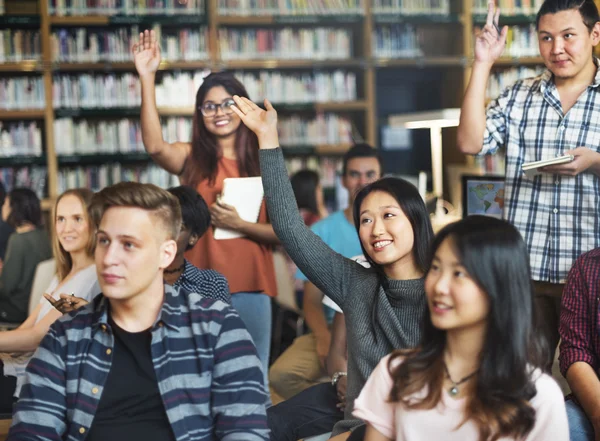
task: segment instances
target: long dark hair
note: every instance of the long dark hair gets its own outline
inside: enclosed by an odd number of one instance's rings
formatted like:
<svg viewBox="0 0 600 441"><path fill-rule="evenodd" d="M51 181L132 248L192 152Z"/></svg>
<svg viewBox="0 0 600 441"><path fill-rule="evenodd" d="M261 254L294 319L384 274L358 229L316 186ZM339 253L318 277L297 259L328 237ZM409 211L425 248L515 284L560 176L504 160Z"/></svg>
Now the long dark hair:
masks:
<svg viewBox="0 0 600 441"><path fill-rule="evenodd" d="M16 188L8 193L8 197L11 211L5 222L14 228L16 228L27 222L29 222L37 228L42 227L43 221L40 201L35 192L27 188Z"/></svg>
<svg viewBox="0 0 600 441"><path fill-rule="evenodd" d="M319 212L317 204L316 192L319 185L319 175L314 170L302 169L295 173L290 179L292 187L296 200L299 209L305 209L318 216Z"/></svg>
<svg viewBox="0 0 600 441"><path fill-rule="evenodd" d="M353 207L353 217L357 234L360 228L360 218L361 206L366 197L373 192L380 191L387 193L396 200L412 226L414 237L413 253L415 264L421 271L426 272L430 261L429 255L430 245L434 235L429 215L425 204L416 187L404 179L391 177L385 177L365 186L356 195ZM361 248L366 259L381 277L385 278L385 274L381 265L375 263L365 250L364 246L361 241Z"/></svg>
<svg viewBox="0 0 600 441"><path fill-rule="evenodd" d="M200 109L209 90L215 87L222 86L229 94L248 98L248 94L244 86L230 73L226 72L210 73L204 80L197 93L193 118L192 146L190 154L186 161L182 177L182 182L194 188L204 179L208 179L213 184L216 177L218 162L221 157L221 153L215 135L207 130ZM236 132L235 148L239 172L241 177L254 176L260 176L260 170L258 156L258 141L256 135L241 122Z"/></svg>
<svg viewBox="0 0 600 441"><path fill-rule="evenodd" d="M502 437L513 438L524 437L533 427L535 420L535 411L529 403L530 399L536 395L536 388L531 377L532 369L542 365L541 350L533 332L533 286L530 278L529 257L525 244L517 230L506 221L484 216L470 216L464 220L448 225L439 232L432 245L431 257L446 239L451 240L458 258L474 282L487 294L490 306L484 343L480 357L480 367L468 400L464 422L471 420L479 427L480 441L496 440ZM443 355L446 343L446 331L435 328L428 310L424 318L424 328L421 345L418 349L396 351L390 358L389 366L394 385L389 400L403 403L408 409L432 409L440 402L444 376ZM414 400L413 393L428 388L428 394L421 400ZM396 357L405 357L404 362L396 366L393 362Z"/></svg>

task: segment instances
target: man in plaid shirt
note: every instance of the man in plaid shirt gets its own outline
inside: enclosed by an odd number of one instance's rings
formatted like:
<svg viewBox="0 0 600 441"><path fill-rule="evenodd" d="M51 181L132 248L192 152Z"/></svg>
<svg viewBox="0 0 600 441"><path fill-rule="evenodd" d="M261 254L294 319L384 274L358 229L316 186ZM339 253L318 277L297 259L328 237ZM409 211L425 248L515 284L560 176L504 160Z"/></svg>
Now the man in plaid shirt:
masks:
<svg viewBox="0 0 600 441"><path fill-rule="evenodd" d="M570 272L563 295L560 319L560 370L570 386L573 396L566 403L571 441L592 441L600 439L600 381L598 377L600 366L600 247L579 256Z"/></svg>
<svg viewBox="0 0 600 441"><path fill-rule="evenodd" d="M499 11L494 12L493 0L489 4L486 24L475 38L475 56L471 77L462 106L457 145L466 154L493 154L499 147L506 146L506 175L504 217L518 228L527 244L536 292L535 302L541 334L549 345L548 366L552 363L559 337L558 328L560 298L569 269L578 256L600 245L600 226L597 219L600 205L600 76L597 59L592 56L594 46L600 41L600 28L598 12L593 0L545 0L538 13L536 23L540 53L548 70L539 76L519 81L507 89L484 110L487 82L494 63L504 51L508 28L498 29ZM543 168L543 174L530 178L524 175L521 168L524 162L550 159L565 154L572 154L575 159L567 164Z"/></svg>

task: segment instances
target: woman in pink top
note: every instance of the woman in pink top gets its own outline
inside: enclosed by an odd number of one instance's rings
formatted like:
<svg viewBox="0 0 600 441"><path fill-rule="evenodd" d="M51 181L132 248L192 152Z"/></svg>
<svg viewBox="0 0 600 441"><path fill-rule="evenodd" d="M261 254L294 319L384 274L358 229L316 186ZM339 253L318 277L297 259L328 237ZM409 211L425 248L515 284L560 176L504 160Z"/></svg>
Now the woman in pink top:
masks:
<svg viewBox="0 0 600 441"><path fill-rule="evenodd" d="M354 415L367 422L365 441L420 441L440 439L447 441L545 440L568 441L569 437L564 400L560 389L551 377L541 371L540 349L533 331L533 299L528 256L525 245L516 229L505 221L483 216L471 216L440 231L433 244L432 261L425 283L429 311L424 319L424 332L421 346L413 350L396 351L382 360L368 380L355 404Z"/></svg>

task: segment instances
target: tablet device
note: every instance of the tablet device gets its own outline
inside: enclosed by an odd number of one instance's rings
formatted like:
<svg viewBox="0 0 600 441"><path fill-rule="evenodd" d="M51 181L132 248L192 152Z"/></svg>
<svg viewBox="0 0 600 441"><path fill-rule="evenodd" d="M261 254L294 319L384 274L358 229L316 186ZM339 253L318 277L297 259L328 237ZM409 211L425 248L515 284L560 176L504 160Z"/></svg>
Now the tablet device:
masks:
<svg viewBox="0 0 600 441"><path fill-rule="evenodd" d="M529 177L532 177L542 173L539 169L543 167L554 165L558 165L568 163L574 161L574 155L564 155L558 157L545 160L523 163L522 168L523 172Z"/></svg>
<svg viewBox="0 0 600 441"><path fill-rule="evenodd" d="M504 203L504 192L505 180L504 176L490 175L492 176L470 175L466 174L461 176L462 182L462 198L463 218L472 215L484 215L498 218L502 218Z"/></svg>

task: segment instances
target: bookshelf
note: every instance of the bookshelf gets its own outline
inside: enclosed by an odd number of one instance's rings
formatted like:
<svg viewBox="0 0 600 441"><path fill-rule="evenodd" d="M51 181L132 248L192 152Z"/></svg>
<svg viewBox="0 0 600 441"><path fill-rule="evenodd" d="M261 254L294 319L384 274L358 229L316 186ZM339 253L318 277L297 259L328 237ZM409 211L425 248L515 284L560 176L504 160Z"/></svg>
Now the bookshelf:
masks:
<svg viewBox="0 0 600 441"><path fill-rule="evenodd" d="M271 98L281 115L283 144L291 169L303 165L326 167L322 174L329 182L340 156L354 140L377 145L382 122L391 114L460 106L472 59L473 31L484 19L486 0L293 0L207 0L115 1L116 8L92 6L107 3L94 0L0 0L0 92L0 170L31 168L44 171L46 207L68 185L100 184L121 177L169 181L155 170L142 148L139 130L139 84L129 50L132 40L140 30L151 28L159 32L163 57L157 77L157 97L164 133L169 141L189 134L195 93L202 76L209 70L231 70L243 81L253 99ZM499 0L502 11L501 23L513 27L508 55L497 63L497 73L487 94L491 97L516 78L534 73L541 63L532 34L531 24L540 0L530 0L530 9L509 9L512 0ZM421 97L405 104L382 91L382 80L407 73L415 78L430 77L440 84L432 101ZM451 128L444 136L444 165L469 162L453 147L455 133ZM26 98L12 90L20 80L18 90L27 90ZM5 100L9 81L13 100ZM107 164L118 164L116 172L107 169ZM427 167L411 164L415 173ZM390 155L388 165L398 160Z"/></svg>

